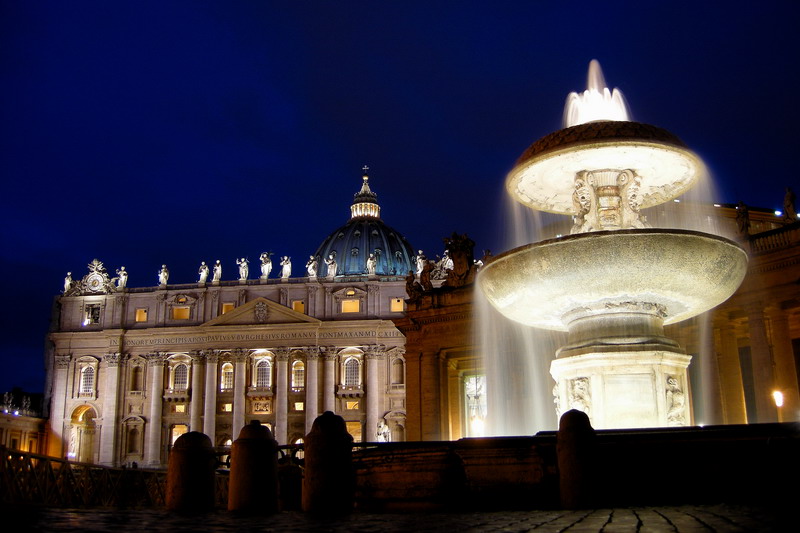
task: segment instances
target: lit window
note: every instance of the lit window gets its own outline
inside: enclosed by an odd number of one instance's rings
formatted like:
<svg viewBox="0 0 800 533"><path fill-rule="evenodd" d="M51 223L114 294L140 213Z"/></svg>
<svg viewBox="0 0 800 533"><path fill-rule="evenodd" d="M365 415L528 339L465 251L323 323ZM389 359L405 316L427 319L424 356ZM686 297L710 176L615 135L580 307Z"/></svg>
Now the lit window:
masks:
<svg viewBox="0 0 800 533"><path fill-rule="evenodd" d="M224 314L235 309L235 304L230 302L227 302L222 304L222 312L220 313Z"/></svg>
<svg viewBox="0 0 800 533"><path fill-rule="evenodd" d="M270 361L266 359L262 359L257 363L256 370L256 387L261 388L271 388L271 365Z"/></svg>
<svg viewBox="0 0 800 533"><path fill-rule="evenodd" d="M465 377L464 384L464 389L465 401L468 419L467 436L472 437L481 437L485 435L484 427L484 423L487 411L486 380L485 375L474 375Z"/></svg>
<svg viewBox="0 0 800 533"><path fill-rule="evenodd" d="M185 413L186 411L186 405L184 404L178 404L174 406L174 412L177 413Z"/></svg>
<svg viewBox="0 0 800 533"><path fill-rule="evenodd" d="M233 389L234 374L233 365L230 363L223 363L221 371L221 378L220 389L224 391Z"/></svg>
<svg viewBox="0 0 800 533"><path fill-rule="evenodd" d="M390 312L404 312L404 300L401 298L390 298Z"/></svg>
<svg viewBox="0 0 800 533"><path fill-rule="evenodd" d="M136 309L135 316L135 322L146 322L147 320L148 313L147 309L143 308L138 308L140 309Z"/></svg>
<svg viewBox="0 0 800 533"><path fill-rule="evenodd" d="M355 299L342 300L342 313L358 313L360 310L360 300Z"/></svg>
<svg viewBox="0 0 800 533"><path fill-rule="evenodd" d="M346 409L349 410L358 410L360 407L359 401L346 401Z"/></svg>
<svg viewBox="0 0 800 533"><path fill-rule="evenodd" d="M301 313L305 313L305 309L304 302L301 300L296 300L292 302L292 309L297 312Z"/></svg>
<svg viewBox="0 0 800 533"><path fill-rule="evenodd" d="M188 426L185 424L177 424L172 427L171 444L174 445L177 439L182 435L188 432Z"/></svg>
<svg viewBox="0 0 800 533"><path fill-rule="evenodd" d="M357 421L346 421L346 427L347 431L353 438L354 442L362 442L362 430L361 423Z"/></svg>
<svg viewBox="0 0 800 533"><path fill-rule="evenodd" d="M81 381L80 394L86 395L93 394L94 390L95 371L93 367L88 366L81 370Z"/></svg>
<svg viewBox="0 0 800 533"><path fill-rule="evenodd" d="M221 406L221 411L224 412L232 412L232 408L233 404L231 403L223 403Z"/></svg>
<svg viewBox="0 0 800 533"><path fill-rule="evenodd" d="M295 361L292 366L292 390L300 390L304 388L305 369L303 361Z"/></svg>
<svg viewBox="0 0 800 533"><path fill-rule="evenodd" d="M190 308L187 306L182 306L178 307L172 307L172 318L175 320L188 320L190 317Z"/></svg>
<svg viewBox="0 0 800 533"><path fill-rule="evenodd" d="M344 365L344 386L349 387L357 387L360 382L360 365L358 360L354 358L349 358Z"/></svg>
<svg viewBox="0 0 800 533"><path fill-rule="evenodd" d="M92 305L87 305L85 309L86 313L85 314L84 325L95 324L99 324L100 318L101 306L98 304L90 304Z"/></svg>
<svg viewBox="0 0 800 533"><path fill-rule="evenodd" d="M186 390L188 387L188 366L182 363L175 366L173 370L173 389L178 390Z"/></svg>
<svg viewBox="0 0 800 533"><path fill-rule="evenodd" d="M296 402L295 401L294 406L295 411L304 411L304 402Z"/></svg>

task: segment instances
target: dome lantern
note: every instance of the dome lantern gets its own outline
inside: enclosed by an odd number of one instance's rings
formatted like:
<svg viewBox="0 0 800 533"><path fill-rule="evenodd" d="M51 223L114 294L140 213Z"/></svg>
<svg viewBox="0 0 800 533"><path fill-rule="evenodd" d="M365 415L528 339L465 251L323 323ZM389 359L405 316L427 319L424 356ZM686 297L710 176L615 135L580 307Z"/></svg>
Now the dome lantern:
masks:
<svg viewBox="0 0 800 533"><path fill-rule="evenodd" d="M365 165L362 170L364 171L362 178L363 182L360 191L355 194L353 203L351 206L351 218L358 218L365 217L380 218L380 207L377 201L377 194L371 191L368 183L369 177L367 173L369 167Z"/></svg>

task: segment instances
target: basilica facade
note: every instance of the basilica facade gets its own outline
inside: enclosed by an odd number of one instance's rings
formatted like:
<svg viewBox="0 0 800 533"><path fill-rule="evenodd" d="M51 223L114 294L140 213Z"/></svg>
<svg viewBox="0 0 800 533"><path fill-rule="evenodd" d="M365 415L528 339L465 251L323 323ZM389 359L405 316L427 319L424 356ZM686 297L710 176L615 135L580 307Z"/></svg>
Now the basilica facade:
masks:
<svg viewBox="0 0 800 533"><path fill-rule="evenodd" d="M239 280L222 280L214 267L201 264L196 283L172 285L165 265L155 287L127 288L127 273L119 270L113 279L98 259L88 265L88 273L77 281L69 275L56 305L57 324L49 336L47 359L51 454L74 460L110 465L165 466L170 445L186 431L203 431L218 446L230 445L244 425L255 419L269 426L280 444L300 443L316 417L326 410L342 415L356 441L405 440L406 412L405 338L392 321L405 312L405 274L414 268L413 249L403 236L381 221L379 205L365 175L351 207L351 219L329 235L299 275L292 276L283 259L277 279L271 274L271 255L261 254L261 276L252 280L246 260L239 261Z"/></svg>

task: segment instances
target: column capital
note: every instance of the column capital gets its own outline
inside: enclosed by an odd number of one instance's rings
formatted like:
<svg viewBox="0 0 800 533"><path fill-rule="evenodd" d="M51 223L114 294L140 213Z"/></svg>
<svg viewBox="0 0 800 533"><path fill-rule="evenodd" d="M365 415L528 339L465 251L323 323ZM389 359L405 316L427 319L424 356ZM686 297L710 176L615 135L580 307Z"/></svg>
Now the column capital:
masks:
<svg viewBox="0 0 800 533"><path fill-rule="evenodd" d="M240 348L235 349L231 350L231 357L235 363L246 363L248 356L248 350Z"/></svg>
<svg viewBox="0 0 800 533"><path fill-rule="evenodd" d="M65 369L69 367L69 364L72 358L72 354L61 354L54 357L55 361L55 365L56 369Z"/></svg>
<svg viewBox="0 0 800 533"><path fill-rule="evenodd" d="M125 358L119 351L114 353L108 353L103 356L103 360L107 365L109 367L118 367L120 363L124 362Z"/></svg>
<svg viewBox="0 0 800 533"><path fill-rule="evenodd" d="M202 364L205 360L205 352L202 350L195 350L188 353L190 357L193 365Z"/></svg>
<svg viewBox="0 0 800 533"><path fill-rule="evenodd" d="M377 359L386 356L385 345L366 345L363 350L366 358L369 359Z"/></svg>
<svg viewBox="0 0 800 533"><path fill-rule="evenodd" d="M155 352L146 355L147 363L148 361L148 366L164 366L167 356L165 352Z"/></svg>
<svg viewBox="0 0 800 533"><path fill-rule="evenodd" d="M288 361L291 351L286 348L279 348L272 350L275 355L276 361L280 362L284 362Z"/></svg>

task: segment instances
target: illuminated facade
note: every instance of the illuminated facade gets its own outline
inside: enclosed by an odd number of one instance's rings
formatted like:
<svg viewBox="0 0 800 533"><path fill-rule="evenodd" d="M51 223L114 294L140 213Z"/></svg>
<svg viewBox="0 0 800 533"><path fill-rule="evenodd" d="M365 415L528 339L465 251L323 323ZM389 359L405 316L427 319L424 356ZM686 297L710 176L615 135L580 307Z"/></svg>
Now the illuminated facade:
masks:
<svg viewBox="0 0 800 533"><path fill-rule="evenodd" d="M235 281L207 279L209 269L201 267L199 282L174 285L168 281L156 287L130 288L115 282L97 259L89 265L89 273L79 281L65 280L65 293L57 302L58 326L49 336L47 393L50 407L51 453L75 460L111 465L136 463L143 466L165 466L169 446L185 431L202 431L217 445L229 445L248 421L257 420L271 427L280 445L302 440L316 417L327 409L343 416L356 440L405 440L405 339L392 322L404 312L405 278L411 264L412 249L408 242L380 219L376 195L370 190L366 174L361 189L354 197L351 220L328 237L299 277L274 277L265 266L259 279L249 279L246 264Z"/></svg>

